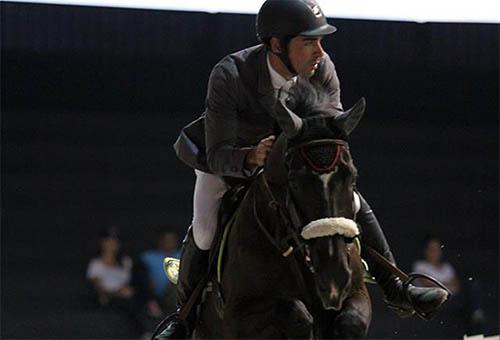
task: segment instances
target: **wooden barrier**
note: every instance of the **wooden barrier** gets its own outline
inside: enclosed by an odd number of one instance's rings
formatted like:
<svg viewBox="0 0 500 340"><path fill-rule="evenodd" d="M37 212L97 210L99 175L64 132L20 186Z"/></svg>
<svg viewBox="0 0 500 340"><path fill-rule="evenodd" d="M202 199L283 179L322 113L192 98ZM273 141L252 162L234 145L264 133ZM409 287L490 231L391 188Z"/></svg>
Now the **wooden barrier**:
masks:
<svg viewBox="0 0 500 340"><path fill-rule="evenodd" d="M483 334L478 334L480 335L475 335L467 336L469 335L464 335L463 340L500 340L500 335L496 335L490 336L485 337Z"/></svg>

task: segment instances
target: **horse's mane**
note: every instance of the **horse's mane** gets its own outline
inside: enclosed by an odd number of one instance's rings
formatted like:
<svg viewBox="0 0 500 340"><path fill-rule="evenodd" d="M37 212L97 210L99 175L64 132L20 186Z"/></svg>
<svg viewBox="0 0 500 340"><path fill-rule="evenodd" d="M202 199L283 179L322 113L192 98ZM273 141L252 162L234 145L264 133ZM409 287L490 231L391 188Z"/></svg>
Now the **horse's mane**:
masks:
<svg viewBox="0 0 500 340"><path fill-rule="evenodd" d="M347 135L334 123L332 119L325 119L328 117L335 117L342 113L340 109L334 106L331 100L331 96L326 89L308 81L300 80L289 90L289 98L287 104L291 110L305 121L305 125L300 133L291 144L300 143L308 140L322 138L337 138L347 140Z"/></svg>
<svg viewBox="0 0 500 340"><path fill-rule="evenodd" d="M290 100L289 104L292 111L302 118L306 118L314 116L335 116L342 112L339 108L337 108L332 104L330 95L324 88L317 85L317 84L299 79L295 85L290 90Z"/></svg>

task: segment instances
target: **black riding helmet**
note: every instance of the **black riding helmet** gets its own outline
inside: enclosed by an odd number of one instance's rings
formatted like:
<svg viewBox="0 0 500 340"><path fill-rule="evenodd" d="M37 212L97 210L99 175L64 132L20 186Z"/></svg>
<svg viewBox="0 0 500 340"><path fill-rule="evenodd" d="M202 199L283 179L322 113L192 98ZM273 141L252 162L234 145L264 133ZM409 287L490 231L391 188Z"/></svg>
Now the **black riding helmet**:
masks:
<svg viewBox="0 0 500 340"><path fill-rule="evenodd" d="M256 26L257 36L259 40L265 42L273 37L277 37L280 41L281 46L285 48L285 53L280 53L279 57L292 73L296 74L296 72L291 64L288 54L288 42L295 36L321 36L334 33L337 29L333 26L328 24L324 15L318 4L313 0L266 0L260 9L257 15Z"/></svg>

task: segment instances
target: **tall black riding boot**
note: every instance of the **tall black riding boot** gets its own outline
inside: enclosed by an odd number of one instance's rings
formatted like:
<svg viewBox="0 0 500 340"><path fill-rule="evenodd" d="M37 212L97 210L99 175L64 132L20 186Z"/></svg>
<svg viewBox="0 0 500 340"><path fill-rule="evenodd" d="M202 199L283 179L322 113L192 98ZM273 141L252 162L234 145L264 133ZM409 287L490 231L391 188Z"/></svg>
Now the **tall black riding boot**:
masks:
<svg viewBox="0 0 500 340"><path fill-rule="evenodd" d="M190 227L186 236L183 242L177 287L178 309L173 315L169 316L170 320L166 327L159 335L154 338L155 340L172 339L187 339L191 334L194 328L196 321L196 304L194 304L185 320L179 320L179 314L181 309L187 302L199 282L206 274L208 266L208 250L202 250L197 247L194 241L192 227Z"/></svg>
<svg viewBox="0 0 500 340"><path fill-rule="evenodd" d="M402 317L407 317L412 315L417 311L422 315L432 316L449 298L449 292L444 289L435 287L416 287L410 284L406 285L393 273L385 267L380 264L366 249L362 249L362 256L367 262L371 273L384 291L386 303ZM363 243L371 247L383 256L390 262L395 265L395 261L386 239L375 215L368 204L358 191L360 199L361 206L357 216L357 220L361 227L363 238Z"/></svg>

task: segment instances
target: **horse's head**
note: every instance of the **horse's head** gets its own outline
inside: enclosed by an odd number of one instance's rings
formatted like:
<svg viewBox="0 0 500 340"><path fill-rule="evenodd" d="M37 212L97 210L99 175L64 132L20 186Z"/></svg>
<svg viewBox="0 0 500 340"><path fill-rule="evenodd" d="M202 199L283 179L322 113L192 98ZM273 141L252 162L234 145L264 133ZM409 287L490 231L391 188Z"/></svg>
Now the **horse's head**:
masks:
<svg viewBox="0 0 500 340"><path fill-rule="evenodd" d="M285 204L297 233L301 235L306 246L307 258L314 273L316 290L325 308L339 310L349 291L351 284L351 270L350 258L352 251L352 241L359 233L357 226L353 220L356 212L354 188L356 176L356 169L353 164L348 145L348 137L359 121L364 111L365 103L363 98L352 108L345 112L337 110L329 105L328 96L309 85L301 85L293 88L288 96L280 93L277 104L276 117L282 131L266 162L265 176L274 188L286 188L279 193Z"/></svg>

